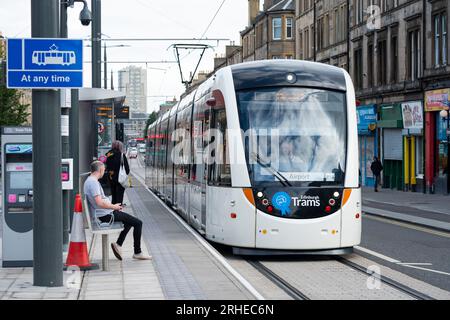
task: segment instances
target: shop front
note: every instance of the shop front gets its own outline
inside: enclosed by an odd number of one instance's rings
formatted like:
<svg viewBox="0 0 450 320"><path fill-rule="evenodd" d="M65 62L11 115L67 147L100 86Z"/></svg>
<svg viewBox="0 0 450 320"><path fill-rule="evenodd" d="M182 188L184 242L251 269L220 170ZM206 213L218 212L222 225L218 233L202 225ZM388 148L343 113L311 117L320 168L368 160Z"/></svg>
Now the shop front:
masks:
<svg viewBox="0 0 450 320"><path fill-rule="evenodd" d="M392 189L403 190L403 136L402 131L403 127L402 108L402 104L390 104L386 105L380 105L379 110L380 120L376 123L380 130L381 144L381 159L384 169L382 174L383 180L383 188L388 188Z"/></svg>
<svg viewBox="0 0 450 320"><path fill-rule="evenodd" d="M360 168L360 182L362 186L374 186L374 177L370 167L374 156L378 156L378 141L376 132L377 122L377 116L376 105L357 106L358 133Z"/></svg>
<svg viewBox="0 0 450 320"><path fill-rule="evenodd" d="M448 159L447 126L447 121L439 114L443 110L448 110L450 103L450 88L446 89L442 89L429 91L425 92L425 131L426 147L425 158L426 166L425 175L427 191L431 193L447 193L447 173Z"/></svg>
<svg viewBox="0 0 450 320"><path fill-rule="evenodd" d="M423 188L424 170L423 151L423 129L424 125L423 116L423 105L422 101L410 101L401 104L403 123L403 163L404 191L421 191Z"/></svg>

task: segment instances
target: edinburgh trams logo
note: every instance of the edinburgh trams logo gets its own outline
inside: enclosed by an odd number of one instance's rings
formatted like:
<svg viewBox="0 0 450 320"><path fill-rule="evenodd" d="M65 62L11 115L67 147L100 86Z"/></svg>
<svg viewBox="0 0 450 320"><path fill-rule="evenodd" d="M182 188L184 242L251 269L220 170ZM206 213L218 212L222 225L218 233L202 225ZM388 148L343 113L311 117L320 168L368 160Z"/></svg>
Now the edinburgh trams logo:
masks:
<svg viewBox="0 0 450 320"><path fill-rule="evenodd" d="M281 216L286 216L291 213L290 207L291 203L296 207L320 207L321 203L319 196L314 196L302 195L299 197L291 197L288 193L284 192L277 192L272 198L272 202L275 208L281 211Z"/></svg>
<svg viewBox="0 0 450 320"><path fill-rule="evenodd" d="M272 202L276 209L280 210L282 216L286 216L290 213L291 213L290 205L291 201L291 197L285 192L278 192L273 196L272 201Z"/></svg>
<svg viewBox="0 0 450 320"><path fill-rule="evenodd" d="M303 195L299 197L293 197L292 199L294 203L294 206L299 207L320 207L321 204L319 196L311 196Z"/></svg>

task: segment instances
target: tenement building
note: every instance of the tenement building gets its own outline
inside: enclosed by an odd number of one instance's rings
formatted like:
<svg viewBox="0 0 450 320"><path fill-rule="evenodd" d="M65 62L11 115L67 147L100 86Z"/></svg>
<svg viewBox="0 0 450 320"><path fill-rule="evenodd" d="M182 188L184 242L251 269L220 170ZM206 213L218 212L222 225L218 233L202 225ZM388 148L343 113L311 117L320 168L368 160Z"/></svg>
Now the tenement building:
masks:
<svg viewBox="0 0 450 320"><path fill-rule="evenodd" d="M296 0L296 58L302 60L312 60L337 66L346 69L348 65L348 15L349 14L347 4L349 0Z"/></svg>
<svg viewBox="0 0 450 320"><path fill-rule="evenodd" d="M244 62L249 61L271 59L295 59L295 20L295 0L264 0L263 11L259 12L260 4L260 0L249 0L249 24L247 28L241 32L242 52L242 59Z"/></svg>

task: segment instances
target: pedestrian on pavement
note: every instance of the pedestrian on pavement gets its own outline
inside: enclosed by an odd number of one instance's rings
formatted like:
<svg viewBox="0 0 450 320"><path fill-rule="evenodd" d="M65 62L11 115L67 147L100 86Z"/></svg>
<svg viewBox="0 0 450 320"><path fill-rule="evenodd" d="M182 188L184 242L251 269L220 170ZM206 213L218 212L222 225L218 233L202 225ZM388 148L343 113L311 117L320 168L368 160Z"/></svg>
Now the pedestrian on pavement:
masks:
<svg viewBox="0 0 450 320"><path fill-rule="evenodd" d="M113 252L117 259L122 260L122 253L121 248L129 231L133 226L134 248L134 253L133 258L139 260L150 260L152 256L147 256L142 253L141 246L142 224L141 220L122 211L124 207L119 203L112 204L105 195L102 187L98 180L102 178L105 172L105 165L100 161L94 161L91 165L91 173L84 184L84 192L89 208L89 212L95 214L95 217L103 223L114 221L118 221L124 223L124 229L120 234L117 242L111 244Z"/></svg>
<svg viewBox="0 0 450 320"><path fill-rule="evenodd" d="M374 190L376 192L378 192L378 185L379 185L381 181L380 176L381 178L381 173L383 169L383 167L378 157L374 156L374 158L370 168L372 172L375 177L375 181Z"/></svg>
<svg viewBox="0 0 450 320"><path fill-rule="evenodd" d="M123 151L124 147L122 141L114 141L112 145L112 149L106 154L107 158L106 163L106 170L108 173L108 179L111 187L112 203L116 203L123 204L123 201L125 189L118 181L119 177L119 173L122 163L123 163L127 176L130 172L130 170L127 158Z"/></svg>

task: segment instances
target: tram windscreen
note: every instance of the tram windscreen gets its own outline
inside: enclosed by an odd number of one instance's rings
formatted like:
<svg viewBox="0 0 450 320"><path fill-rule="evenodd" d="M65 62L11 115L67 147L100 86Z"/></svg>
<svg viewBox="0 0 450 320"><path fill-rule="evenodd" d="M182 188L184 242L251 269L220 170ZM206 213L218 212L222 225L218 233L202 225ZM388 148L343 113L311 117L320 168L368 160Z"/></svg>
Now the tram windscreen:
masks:
<svg viewBox="0 0 450 320"><path fill-rule="evenodd" d="M250 175L254 185L279 183L300 186L319 187L325 185L343 185L346 160L347 129L345 93L318 89L294 87L283 87L241 91L237 93L238 105L241 127L244 130L246 153Z"/></svg>

